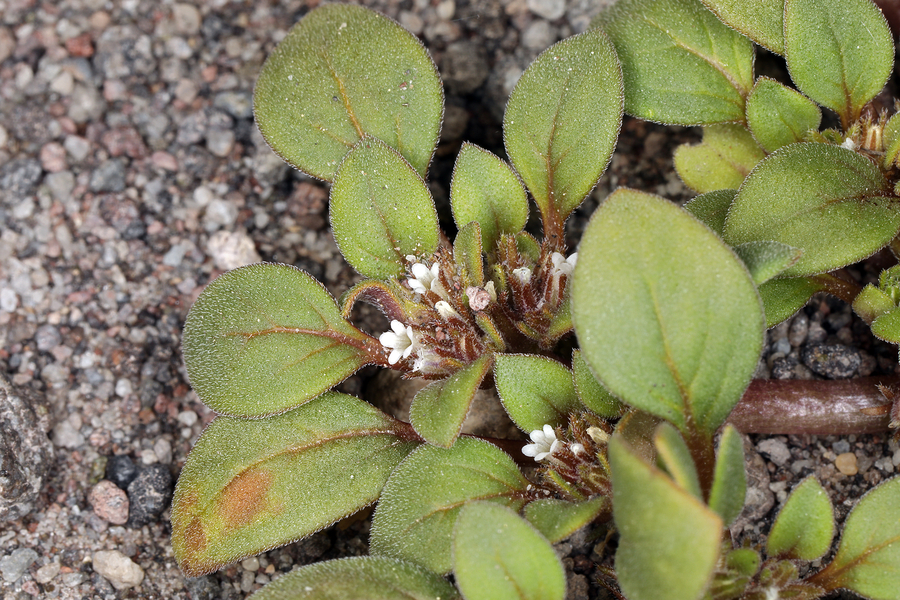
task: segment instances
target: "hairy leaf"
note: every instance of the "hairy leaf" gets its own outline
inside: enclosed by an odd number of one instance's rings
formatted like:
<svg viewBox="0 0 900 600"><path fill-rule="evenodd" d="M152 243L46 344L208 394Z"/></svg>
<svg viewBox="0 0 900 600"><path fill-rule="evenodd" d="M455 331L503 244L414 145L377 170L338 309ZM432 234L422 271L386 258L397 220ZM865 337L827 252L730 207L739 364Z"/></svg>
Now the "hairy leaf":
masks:
<svg viewBox="0 0 900 600"><path fill-rule="evenodd" d="M664 123L690 125L743 121L745 98L753 84L753 50L749 40L721 22L697 0L623 0L599 15L596 21L609 34L621 62L625 87L625 111L637 117Z"/></svg>
<svg viewBox="0 0 900 600"><path fill-rule="evenodd" d="M896 307L881 315L872 322L871 327L872 333L880 339L893 343L900 343L900 307Z"/></svg>
<svg viewBox="0 0 900 600"><path fill-rule="evenodd" d="M825 490L813 476L809 476L794 488L778 515L769 534L767 542L767 552L769 556L806 560L814 560L823 556L829 550L835 531L833 509L830 498Z"/></svg>
<svg viewBox="0 0 900 600"><path fill-rule="evenodd" d="M377 343L344 320L333 298L320 283L299 269L287 265L257 264L236 269L221 275L203 291L189 313L184 327L183 350L186 367L192 386L203 402L218 412L236 416L258 416L282 412L310 400L341 381L371 360L367 351L367 344Z"/></svg>
<svg viewBox="0 0 900 600"><path fill-rule="evenodd" d="M175 555L183 571L190 576L203 575L242 558L309 535L374 502L391 472L417 444L402 438L403 425L366 403L344 394L327 393L298 408L278 416L257 420L218 417L210 424L191 451L180 476L172 505L172 542Z"/></svg>
<svg viewBox="0 0 900 600"><path fill-rule="evenodd" d="M461 510L455 526L453 543L454 573L458 585L466 600L563 600L566 590L566 580L564 570L552 546L535 528L507 507L487 502L469 502Z"/></svg>
<svg viewBox="0 0 900 600"><path fill-rule="evenodd" d="M766 77L759 77L747 100L746 110L748 126L756 140L765 151L770 153L787 144L803 141L808 131L818 130L821 120L821 111L816 104L796 91Z"/></svg>
<svg viewBox="0 0 900 600"><path fill-rule="evenodd" d="M531 502L525 507L525 518L553 544L566 538L595 519L601 514L611 510L609 499L605 497L599 496L586 501L578 502L571 502L555 499L542 499Z"/></svg>
<svg viewBox="0 0 900 600"><path fill-rule="evenodd" d="M477 221L472 221L461 227L454 241L453 248L454 259L459 269L460 279L464 287L473 286L482 287L484 283L483 249L481 228Z"/></svg>
<svg viewBox="0 0 900 600"><path fill-rule="evenodd" d="M675 166L679 176L688 187L702 193L725 189L737 189L747 175L765 155L748 130L741 125L727 124L715 124L703 128L703 142L696 145L683 144L676 149L674 156Z"/></svg>
<svg viewBox="0 0 900 600"><path fill-rule="evenodd" d="M332 180L343 157L365 135L375 136L394 147L423 178L437 143L443 109L443 90L434 64L419 40L392 20L363 7L333 3L313 10L295 26L268 58L260 74L254 93L255 120L266 140L283 159L304 172L328 181Z"/></svg>
<svg viewBox="0 0 900 600"><path fill-rule="evenodd" d="M400 276L405 255L429 255L438 247L439 233L436 211L429 191L424 182L404 159L391 148L376 138L364 137L345 158L336 175L330 197L330 217L335 239L345 259L360 273L368 277L383 279Z"/></svg>
<svg viewBox="0 0 900 600"><path fill-rule="evenodd" d="M561 226L564 220L584 199L599 179L611 157L621 124L622 110L622 89L621 74L612 45L603 33L595 30L567 38L546 50L528 67L511 93L504 117L503 128L507 154L540 208L546 228L549 221Z"/></svg>
<svg viewBox="0 0 900 600"><path fill-rule="evenodd" d="M797 262L781 274L790 277L808 275L836 269L871 255L895 237L900 229L900 205L891 191L890 184L872 162L856 153L841 147L820 143L800 143L787 146L763 160L745 181L734 200L726 222L724 239L732 246L752 241L773 240L802 250L803 254Z"/></svg>
<svg viewBox="0 0 900 600"><path fill-rule="evenodd" d="M770 328L784 321L792 316L804 306L814 294L824 289L822 283L812 278L804 277L796 278L770 279L759 286L758 291L763 302L766 318L766 327Z"/></svg>
<svg viewBox="0 0 900 600"><path fill-rule="evenodd" d="M579 402L572 379L572 373L558 362L544 357L520 354L497 354L495 358L494 373L497 390L505 409L513 421L524 431L540 430L544 424L559 425L567 423L567 415L578 408Z"/></svg>
<svg viewBox="0 0 900 600"><path fill-rule="evenodd" d="M477 222L481 229L483 249L486 254L492 254L496 249L497 240L502 233L516 234L523 229L528 218L528 200L521 182L509 166L497 156L473 144L466 142L462 146L456 160L451 181L451 205L455 222L460 229L471 221Z"/></svg>
<svg viewBox="0 0 900 600"><path fill-rule="evenodd" d="M800 259L802 251L779 242L769 241L752 241L735 246L734 250L748 268L755 283L760 285L776 276Z"/></svg>
<svg viewBox="0 0 900 600"><path fill-rule="evenodd" d="M709 227L720 237L723 233L726 218L733 199L737 193L737 189L719 189L695 197L686 203L683 208Z"/></svg>
<svg viewBox="0 0 900 600"><path fill-rule="evenodd" d="M721 21L743 34L758 44L778 54L784 55L783 22L784 0L754 0L750 2L742 0L702 0L704 4L718 16Z"/></svg>
<svg viewBox="0 0 900 600"><path fill-rule="evenodd" d="M744 461L743 442L740 434L731 424L727 424L723 429L717 452L713 483L709 497L709 505L723 520L726 526L730 525L742 511L745 501L747 484Z"/></svg>
<svg viewBox="0 0 900 600"><path fill-rule="evenodd" d="M360 556L321 562L304 566L279 577L251 596L252 600L367 600L461 600L458 591L442 577L414 564L386 557Z"/></svg>
<svg viewBox="0 0 900 600"><path fill-rule="evenodd" d="M372 554L390 556L414 562L439 573L447 573L452 568L451 553L452 531L461 506L472 499L490 500L518 510L525 504L524 492L529 483L508 456L496 446L476 439L462 437L449 449L423 445L398 467L385 486L373 520L370 542Z"/></svg>
<svg viewBox="0 0 900 600"><path fill-rule="evenodd" d="M894 49L893 40L887 23L880 11L870 0L786 0L784 18L785 55L792 80L802 92L820 104L832 109L840 115L845 129L857 118L862 107L880 92L892 70Z"/></svg>
<svg viewBox="0 0 900 600"><path fill-rule="evenodd" d="M657 465L663 469L681 489L702 500L702 494L697 470L692 457L690 451L680 433L668 423L662 423L657 428L654 434L654 444L656 451Z"/></svg>
<svg viewBox="0 0 900 600"><path fill-rule="evenodd" d="M604 418L612 419L620 417L625 409L621 402L602 386L590 370L589 366L583 357L580 350L574 350L573 354L572 363L573 379L577 396L585 406L598 415Z"/></svg>
<svg viewBox="0 0 900 600"><path fill-rule="evenodd" d="M763 339L763 314L755 288L744 266L713 232L667 200L630 190L620 190L612 194L595 213L583 236L572 286L573 316L583 355L606 389L626 403L666 419L684 431L689 421L710 435L722 422L743 393L756 366Z"/></svg>

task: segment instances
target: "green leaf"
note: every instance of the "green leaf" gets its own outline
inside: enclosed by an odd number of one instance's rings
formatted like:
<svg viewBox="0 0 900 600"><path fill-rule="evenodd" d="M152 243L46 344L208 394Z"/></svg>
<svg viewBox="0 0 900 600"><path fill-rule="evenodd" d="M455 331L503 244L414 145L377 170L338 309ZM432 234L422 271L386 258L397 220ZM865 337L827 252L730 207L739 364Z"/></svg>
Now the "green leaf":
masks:
<svg viewBox="0 0 900 600"><path fill-rule="evenodd" d="M385 557L359 556L321 562L304 566L279 577L251 596L253 600L461 600L458 591L442 577L414 564Z"/></svg>
<svg viewBox="0 0 900 600"><path fill-rule="evenodd" d="M791 317L804 306L814 294L825 289L824 285L813 278L805 277L793 278L771 279L759 286L758 290L764 306L767 328L773 327Z"/></svg>
<svg viewBox="0 0 900 600"><path fill-rule="evenodd" d="M717 190L739 188L747 174L766 156L748 130L741 125L727 124L715 124L703 128L703 142L696 145L683 144L676 149L674 156L675 166L679 176L687 186L701 193L711 192Z"/></svg>
<svg viewBox="0 0 900 600"><path fill-rule="evenodd" d="M621 535L615 559L615 568L622 591L629 600L698 600L708 586L718 558L723 525L722 520L696 497L679 487L661 472L640 460L617 436L609 444L609 456L612 470L614 519Z"/></svg>
<svg viewBox="0 0 900 600"><path fill-rule="evenodd" d="M871 327L872 333L880 339L893 343L900 343L900 307L893 309L877 318L872 322Z"/></svg>
<svg viewBox="0 0 900 600"><path fill-rule="evenodd" d="M833 562L813 578L816 583L824 583L828 590L846 588L873 600L897 600L900 596L900 503L900 477L896 477L878 486L866 494L848 516L844 526L841 541Z"/></svg>
<svg viewBox="0 0 900 600"><path fill-rule="evenodd" d="M172 512L172 544L178 563L187 576L200 576L242 558L309 535L374 502L391 472L417 444L402 439L403 425L366 403L345 394L327 393L298 408L278 416L256 420L218 417L208 426L190 453L175 488Z"/></svg>
<svg viewBox="0 0 900 600"><path fill-rule="evenodd" d="M741 0L702 0L704 4L718 16L721 21L743 34L758 44L780 55L784 55L783 22L784 0L755 0L748 2Z"/></svg>
<svg viewBox="0 0 900 600"><path fill-rule="evenodd" d="M763 160L745 181L734 200L726 222L724 240L734 246L751 241L774 240L804 251L799 261L781 274L790 277L808 275L836 269L869 256L890 242L900 230L900 206L891 191L891 185L872 162L855 152L833 145L818 143L799 143L787 146Z"/></svg>
<svg viewBox="0 0 900 600"><path fill-rule="evenodd" d="M542 499L531 502L525 507L525 517L534 527L552 543L556 543L568 537L595 519L601 514L611 510L608 498L598 496L586 501L578 502L571 502L555 499Z"/></svg>
<svg viewBox="0 0 900 600"><path fill-rule="evenodd" d="M683 208L709 227L718 235L722 235L728 211L734 198L737 193L737 189L718 189L695 197L686 203Z"/></svg>
<svg viewBox="0 0 900 600"><path fill-rule="evenodd" d="M867 323L871 324L875 319L894 309L896 306L891 296L872 284L868 284L863 289L854 299L852 305L853 310Z"/></svg>
<svg viewBox="0 0 900 600"><path fill-rule="evenodd" d="M483 250L481 229L477 221L471 221L460 229L454 241L453 248L454 259L459 269L459 274L463 287L475 286L480 287L484 285Z"/></svg>
<svg viewBox="0 0 900 600"><path fill-rule="evenodd" d="M504 407L512 420L524 431L528 432L542 428L544 424L561 425L568 423L568 414L579 408L579 403L570 371L557 361L541 356L518 354L497 354L495 358L494 373L497 390Z"/></svg>
<svg viewBox="0 0 900 600"><path fill-rule="evenodd" d="M579 399L587 408L603 418L612 419L620 417L625 409L622 403L604 388L591 371L580 350L575 350L572 355L573 377L576 392Z"/></svg>
<svg viewBox="0 0 900 600"><path fill-rule="evenodd" d="M752 241L735 246L734 250L748 268L755 283L759 285L775 277L800 259L802 252L796 248L775 241Z"/></svg>
<svg viewBox="0 0 900 600"><path fill-rule="evenodd" d="M560 229L567 216L580 204L598 181L612 155L621 123L622 113L622 84L620 68L612 45L601 31L594 30L570 37L552 46L538 57L526 70L511 93L503 121L504 138L507 154L540 208L545 227L555 222Z"/></svg>
<svg viewBox="0 0 900 600"><path fill-rule="evenodd" d="M654 445L656 449L657 464L666 472L679 487L697 498L702 499L702 495L697 470L690 452L684 440L678 431L668 423L661 423L657 428L654 434Z"/></svg>
<svg viewBox="0 0 900 600"><path fill-rule="evenodd" d="M721 22L697 0L624 0L598 16L597 23L605 29L615 46L622 68L625 90L625 109L629 114L644 119L671 124L692 125L743 121L745 98L753 84L753 51L750 41Z"/></svg>
<svg viewBox="0 0 900 600"><path fill-rule="evenodd" d="M786 0L784 18L785 56L792 80L799 89L813 100L835 111L840 115L845 129L858 118L861 108L879 93L884 86L892 70L894 49L893 40L887 23L880 10L869 0Z"/></svg>
<svg viewBox="0 0 900 600"><path fill-rule="evenodd" d="M255 264L227 272L207 286L189 312L184 328L183 349L185 363L192 386L204 403L217 412L237 416L259 416L281 412L302 404L334 386L371 360L366 346L376 342L344 320L333 298L318 281L298 269L287 265Z"/></svg>
<svg viewBox="0 0 900 600"><path fill-rule="evenodd" d="M419 40L392 20L363 7L334 4L313 10L295 26L269 57L263 66L254 93L255 120L265 139L284 160L301 170L324 180L332 181L343 157L365 135L377 137L398 150L420 175L424 176L437 143L443 109L443 91L435 65Z"/></svg>
<svg viewBox="0 0 900 600"><path fill-rule="evenodd" d="M480 224L484 254L490 255L494 253L498 239L502 233L516 234L524 228L529 215L528 200L521 182L509 166L497 156L473 144L467 142L462 145L455 164L451 184L451 207L457 227L461 229L472 220Z"/></svg>
<svg viewBox="0 0 900 600"><path fill-rule="evenodd" d="M809 476L794 488L775 520L767 540L767 552L768 556L811 561L822 557L829 549L835 532L833 508L828 494L814 476Z"/></svg>
<svg viewBox="0 0 900 600"><path fill-rule="evenodd" d="M883 130L883 145L885 150L882 161L882 165L885 170L889 169L895 164L900 156L900 114L894 113L887 122Z"/></svg>
<svg viewBox="0 0 900 600"><path fill-rule="evenodd" d="M455 526L453 543L454 571L457 583L466 600L563 600L566 590L566 579L562 565L550 543L528 523L507 507L487 502L469 502L461 510Z"/></svg>
<svg viewBox="0 0 900 600"><path fill-rule="evenodd" d="M418 392L413 399L410 409L410 421L416 431L429 443L446 448L452 446L456 440L476 392L492 364L491 355L485 355L446 379L433 382Z"/></svg>
<svg viewBox="0 0 900 600"><path fill-rule="evenodd" d="M508 455L492 444L463 436L449 450L425 444L411 454L394 472L384 489L373 519L370 543L372 554L390 556L415 562L439 573L448 573L451 568L451 536L460 508L472 499L489 500L519 510L525 504L524 491L529 484Z"/></svg>
<svg viewBox="0 0 900 600"><path fill-rule="evenodd" d="M724 428L719 442L713 481L708 502L709 506L720 516L727 527L734 521L741 512L745 502L747 482L744 462L743 441L739 432L732 425L728 424Z"/></svg>
<svg viewBox="0 0 900 600"><path fill-rule="evenodd" d="M747 270L714 233L680 208L661 198L625 189L614 192L596 211L583 236L572 284L573 317L583 356L605 387L624 402L668 420L684 431L688 422L711 434L722 423L747 386L762 347L763 320L760 302Z"/></svg>
<svg viewBox="0 0 900 600"><path fill-rule="evenodd" d="M748 125L753 135L763 149L770 153L787 144L803 141L808 131L818 129L821 122L821 111L816 104L796 91L766 77L759 77L747 100L746 111Z"/></svg>
<svg viewBox="0 0 900 600"><path fill-rule="evenodd" d="M429 255L438 247L439 235L436 211L429 191L423 180L398 153L377 138L364 137L353 149L342 162L335 178L330 197L330 217L335 239L344 257L359 273L372 278L385 279L402 275L405 255Z"/></svg>

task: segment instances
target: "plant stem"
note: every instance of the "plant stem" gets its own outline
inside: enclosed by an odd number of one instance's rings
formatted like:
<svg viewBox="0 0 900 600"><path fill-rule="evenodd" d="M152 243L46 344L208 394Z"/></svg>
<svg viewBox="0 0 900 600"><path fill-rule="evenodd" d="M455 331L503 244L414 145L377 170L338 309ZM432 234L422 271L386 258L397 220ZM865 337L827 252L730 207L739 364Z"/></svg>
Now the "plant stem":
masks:
<svg viewBox="0 0 900 600"><path fill-rule="evenodd" d="M809 278L823 286L824 291L852 305L853 302L857 295L862 291L862 287L855 283L838 277L831 273L822 273Z"/></svg>
<svg viewBox="0 0 900 600"><path fill-rule="evenodd" d="M884 432L888 430L891 402L884 397L875 385L880 384L888 386L900 383L900 377L894 375L833 381L815 380L754 380L727 420L743 433L843 435Z"/></svg>

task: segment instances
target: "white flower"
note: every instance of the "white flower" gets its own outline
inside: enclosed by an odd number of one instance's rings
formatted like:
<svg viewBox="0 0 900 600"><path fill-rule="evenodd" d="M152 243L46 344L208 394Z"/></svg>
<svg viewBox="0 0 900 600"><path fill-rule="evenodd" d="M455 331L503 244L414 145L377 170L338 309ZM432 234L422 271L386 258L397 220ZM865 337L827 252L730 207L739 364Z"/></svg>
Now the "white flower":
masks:
<svg viewBox="0 0 900 600"><path fill-rule="evenodd" d="M411 268L413 278L408 279L408 283L414 292L421 294L431 291L441 296L445 296L446 293L439 279L440 266L437 262L432 265L430 269L422 263L414 263Z"/></svg>
<svg viewBox="0 0 900 600"><path fill-rule="evenodd" d="M414 350L414 334L412 328L396 320L392 320L391 323L392 332L385 332L378 338L383 346L392 350L389 359L389 364L394 365L402 358L408 358Z"/></svg>
<svg viewBox="0 0 900 600"><path fill-rule="evenodd" d="M521 267L513 270L513 274L522 284L526 284L530 281L532 274L531 269L525 267Z"/></svg>
<svg viewBox="0 0 900 600"><path fill-rule="evenodd" d="M586 451L583 445L579 443L575 443L570 446L571 451L576 455L581 454L586 452Z"/></svg>
<svg viewBox="0 0 900 600"><path fill-rule="evenodd" d="M447 302L442 300L435 303L435 308L443 319L448 320L453 317L461 318L456 310Z"/></svg>
<svg viewBox="0 0 900 600"><path fill-rule="evenodd" d="M523 446L522 452L527 456L532 457L537 461L540 461L547 457L557 450L562 444L556 437L555 431L551 425L545 424L542 430L535 430L530 433L530 438L534 443Z"/></svg>
<svg viewBox="0 0 900 600"><path fill-rule="evenodd" d="M427 375L441 372L441 359L439 355L432 350L420 348L417 352L417 357L414 361L412 371L417 372Z"/></svg>
<svg viewBox="0 0 900 600"><path fill-rule="evenodd" d="M852 151L856 149L856 144L852 138L851 137L847 137L843 143L842 142L841 147Z"/></svg>
<svg viewBox="0 0 900 600"><path fill-rule="evenodd" d="M554 252L551 256L551 260L554 268L553 271L553 275L571 275L576 264L577 258L577 252L566 258L560 253Z"/></svg>

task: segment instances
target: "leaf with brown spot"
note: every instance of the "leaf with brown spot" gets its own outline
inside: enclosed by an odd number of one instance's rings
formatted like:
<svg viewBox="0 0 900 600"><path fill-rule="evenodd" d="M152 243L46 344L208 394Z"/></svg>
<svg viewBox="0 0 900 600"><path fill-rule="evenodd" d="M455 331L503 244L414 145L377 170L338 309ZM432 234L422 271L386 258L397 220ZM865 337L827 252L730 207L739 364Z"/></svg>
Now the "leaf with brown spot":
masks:
<svg viewBox="0 0 900 600"><path fill-rule="evenodd" d="M308 536L376 501L392 469L417 445L406 437L410 429L366 403L347 395L329 392L292 411L266 419L250 420L219 416L206 429L188 457L177 486L172 507L173 549L180 566L187 576L200 576L247 556Z"/></svg>

